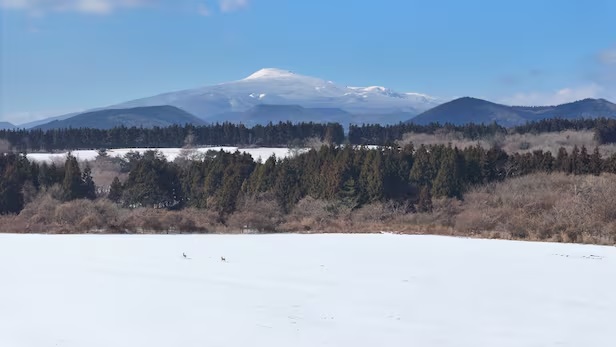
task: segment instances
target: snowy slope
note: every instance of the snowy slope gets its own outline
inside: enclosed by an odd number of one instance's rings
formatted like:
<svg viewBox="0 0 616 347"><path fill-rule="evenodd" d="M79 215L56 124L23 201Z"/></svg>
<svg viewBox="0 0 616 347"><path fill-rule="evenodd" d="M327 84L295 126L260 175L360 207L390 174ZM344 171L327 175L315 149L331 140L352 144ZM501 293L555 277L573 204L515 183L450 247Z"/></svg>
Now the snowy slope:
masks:
<svg viewBox="0 0 616 347"><path fill-rule="evenodd" d="M226 146L206 147L194 149L198 153L204 153L211 150L216 151L222 150L231 153L238 151L249 154L256 160L261 159L263 162L273 155L279 158L284 158L291 154L288 148L271 148L267 147L253 148L242 148ZM122 149L111 149L106 152L110 157L123 157L128 153L132 151L142 153L148 150L156 150L162 153L168 161L173 161L182 153L182 148L126 148ZM57 153L29 153L26 155L28 159L40 162L65 161L68 152L59 152ZM82 161L86 160L90 161L95 159L98 155L98 151L94 150L77 150L70 153L78 159ZM302 149L300 152L306 150Z"/></svg>
<svg viewBox="0 0 616 347"><path fill-rule="evenodd" d="M0 235L0 346L15 347L57 346L62 347L169 347L238 346L299 347L338 346L533 347L537 346L612 347L616 338L616 249L612 247L478 240L423 236L368 235L312 235L106 236Z"/></svg>
<svg viewBox="0 0 616 347"><path fill-rule="evenodd" d="M176 106L207 121L222 121L221 116L233 112L244 112L260 104L277 105L297 105L307 108L339 109L354 114L373 114L377 115L405 113L405 119L401 116L390 120L390 122L403 121L441 103L438 99L426 95L414 93L398 93L383 87L371 87L363 88L340 86L330 81L273 68L266 68L258 71L244 79L211 86L168 93L109 106L104 108L123 108L164 105ZM329 121L325 113L321 118L313 121ZM354 118L350 117L345 122L352 122Z"/></svg>

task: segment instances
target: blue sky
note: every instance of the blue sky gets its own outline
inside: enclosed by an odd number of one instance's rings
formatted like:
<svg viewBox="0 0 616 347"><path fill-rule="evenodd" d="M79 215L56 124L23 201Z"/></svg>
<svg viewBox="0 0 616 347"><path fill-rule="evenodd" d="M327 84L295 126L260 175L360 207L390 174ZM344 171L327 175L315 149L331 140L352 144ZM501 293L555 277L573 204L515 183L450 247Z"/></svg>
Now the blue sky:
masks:
<svg viewBox="0 0 616 347"><path fill-rule="evenodd" d="M418 92L445 98L468 95L511 104L554 104L589 97L603 97L616 101L616 0L519 0L513 1L463 0L305 0L0 0L1 29L0 58L0 119L20 123L47 116L88 109L161 93L240 79L263 67L276 67L331 80L342 85L381 85L405 92Z"/></svg>

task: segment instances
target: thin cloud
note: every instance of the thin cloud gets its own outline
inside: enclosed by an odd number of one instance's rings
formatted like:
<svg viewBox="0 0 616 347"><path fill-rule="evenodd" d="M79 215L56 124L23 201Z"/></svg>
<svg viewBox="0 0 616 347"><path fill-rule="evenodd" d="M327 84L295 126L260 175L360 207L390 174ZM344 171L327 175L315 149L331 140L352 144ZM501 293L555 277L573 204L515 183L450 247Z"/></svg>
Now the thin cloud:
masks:
<svg viewBox="0 0 616 347"><path fill-rule="evenodd" d="M594 54L594 59L591 60L583 81L576 85L564 88L551 92L537 92L531 91L521 92L499 99L500 102L511 105L527 105L531 106L546 105L554 105L566 103L588 98L604 98L611 101L616 101L616 46L602 50Z"/></svg>
<svg viewBox="0 0 616 347"><path fill-rule="evenodd" d="M527 71L521 73L515 74L509 74L501 76L497 78L497 82L505 86L511 87L521 85L530 81L535 81L541 78L545 75L545 70L534 68Z"/></svg>
<svg viewBox="0 0 616 347"><path fill-rule="evenodd" d="M224 13L238 11L247 8L249 5L250 0L219 0L219 3L220 11Z"/></svg>
<svg viewBox="0 0 616 347"><path fill-rule="evenodd" d="M598 58L600 63L611 66L616 66L616 47L614 47L603 51L599 53Z"/></svg>
<svg viewBox="0 0 616 347"><path fill-rule="evenodd" d="M202 16L209 16L212 14L209 8L204 4L199 4L197 8L197 13Z"/></svg>
<svg viewBox="0 0 616 347"><path fill-rule="evenodd" d="M78 13L103 15L110 14L118 10L125 9L149 7L161 5L164 8L170 9L175 8L193 8L197 14L204 16L211 16L213 12L205 0L0 0L0 8L15 10L24 11L34 16L39 16L53 12L74 12ZM250 4L250 0L218 0L218 7L219 11L225 13L239 11L247 8Z"/></svg>
<svg viewBox="0 0 616 347"><path fill-rule="evenodd" d="M40 111L32 112L11 112L4 114L0 114L0 121L4 121L9 122L15 125L19 125L55 116L68 114L73 113L77 113L85 111L84 109L74 109L70 110L64 109L57 110Z"/></svg>
<svg viewBox="0 0 616 347"><path fill-rule="evenodd" d="M134 8L155 5L159 0L0 0L0 7L9 9L26 11L32 14L38 15L50 12L75 12L93 14L108 14L123 8Z"/></svg>
<svg viewBox="0 0 616 347"><path fill-rule="evenodd" d="M563 88L553 92L523 92L517 93L509 97L502 98L500 102L510 105L531 106L556 105L567 103L588 98L598 98L605 97L609 92L603 87L595 83L574 87Z"/></svg>

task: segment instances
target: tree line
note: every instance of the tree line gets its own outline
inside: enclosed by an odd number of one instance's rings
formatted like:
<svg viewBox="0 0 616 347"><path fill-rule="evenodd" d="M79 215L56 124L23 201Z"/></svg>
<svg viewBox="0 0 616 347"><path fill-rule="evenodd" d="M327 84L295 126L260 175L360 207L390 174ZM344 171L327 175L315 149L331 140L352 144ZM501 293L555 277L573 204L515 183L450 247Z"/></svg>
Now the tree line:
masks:
<svg viewBox="0 0 616 347"><path fill-rule="evenodd" d="M221 123L202 126L189 125L158 128L119 127L107 130L83 128L55 129L45 131L34 129L0 130L0 140L8 141L16 152L112 148L167 147L182 147L190 137L195 145L262 146L270 147L291 146L307 146L308 142L315 139L321 142L329 144L376 145L390 145L403 138L406 133L417 133L434 134L438 132L453 132L462 134L465 139L478 140L501 134L516 133L531 133L556 132L567 130L593 130L598 144L616 143L616 120L604 118L571 120L555 118L531 122L509 129L496 124L471 124L460 125L432 123L424 126L412 123L401 123L393 125L366 124L360 125L351 125L346 136L342 125L335 123L326 124L281 122L276 124L258 125L250 128L241 124Z"/></svg>
<svg viewBox="0 0 616 347"><path fill-rule="evenodd" d="M402 139L404 134L409 133L436 134L438 132L451 133L460 133L465 139L474 140L479 140L495 136L500 134L504 135L513 133L518 134L556 132L571 130L577 131L584 130L594 131L595 140L600 144L616 143L616 119L607 118L579 119L550 118L531 122L510 128L506 128L495 123L489 124L477 124L471 123L460 125L432 123L425 125L420 125L412 123L401 123L393 125L366 124L362 125L350 125L348 139L351 144L365 144L386 145Z"/></svg>
<svg viewBox="0 0 616 347"><path fill-rule="evenodd" d="M375 202L399 202L408 207L409 211L431 212L433 198L445 197L463 199L466 191L473 186L539 172L562 172L573 175L590 174L598 175L604 172L616 173L616 154L604 159L596 147L591 153L584 147L575 147L569 152L562 147L555 157L551 152L535 151L531 153L509 155L497 146L487 150L478 145L462 149L443 145L421 145L416 147L411 144L404 147L387 146L376 149L352 146L323 146L305 153L282 159L272 157L263 162L256 162L249 154L210 151L200 160L180 159L170 163L160 152L128 153L123 169L128 175L123 183L116 177L108 189L96 191L90 168L87 164L81 168L75 157L69 155L63 165L31 162L24 155L12 153L0 154L0 214L17 213L40 192L49 191L60 200L91 199L106 198L127 208L148 207L171 209L181 209L187 207L217 211L222 218L235 211L240 201L247 197L266 197L277 202L284 212L290 212L297 202L305 197L338 202L343 206L353 209Z"/></svg>
<svg viewBox="0 0 616 347"><path fill-rule="evenodd" d="M239 146L256 146L275 147L301 143L314 138L327 143L340 144L345 140L344 130L341 125L334 123L301 123L281 122L276 124L258 125L250 128L243 125L224 122L202 126L186 125L182 126L176 125L162 128L118 127L110 129L76 128L43 130L33 129L0 130L0 140L7 140L16 152L68 150L111 148L168 147L183 147L187 138L192 138L193 144Z"/></svg>

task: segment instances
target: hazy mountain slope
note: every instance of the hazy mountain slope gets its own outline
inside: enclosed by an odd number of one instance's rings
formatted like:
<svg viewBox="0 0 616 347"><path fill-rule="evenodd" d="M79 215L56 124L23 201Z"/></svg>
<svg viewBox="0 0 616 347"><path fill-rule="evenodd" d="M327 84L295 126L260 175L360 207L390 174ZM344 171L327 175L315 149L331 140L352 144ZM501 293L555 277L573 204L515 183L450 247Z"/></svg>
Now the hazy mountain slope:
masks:
<svg viewBox="0 0 616 347"><path fill-rule="evenodd" d="M14 125L8 122L1 122L0 120L0 130L8 129L11 130L17 128Z"/></svg>
<svg viewBox="0 0 616 347"><path fill-rule="evenodd" d="M119 126L133 127L132 126L149 128L155 126L164 127L176 124L191 124L200 125L205 123L202 120L174 106L154 106L150 107L141 107L125 109L109 109L83 113L63 120L56 120L46 124L40 125L34 128L44 130L58 128L92 128L107 129Z"/></svg>
<svg viewBox="0 0 616 347"><path fill-rule="evenodd" d="M581 118L594 118L601 117L616 118L616 105L604 99L587 99L565 104L554 106L526 107L522 106L509 106L469 97L463 97L435 107L409 120L418 124L427 124L433 122L458 124L473 123L490 123L494 122L506 126L523 124L529 121L557 117L570 119Z"/></svg>
<svg viewBox="0 0 616 347"><path fill-rule="evenodd" d="M80 114L84 112L72 112L74 113L65 114L60 116L56 116L48 118L33 121L25 123L19 124L20 129L21 128L29 129L31 128L35 128L41 125L49 123L53 121L67 119ZM96 110L98 109L93 109L89 111L87 112L91 112Z"/></svg>
<svg viewBox="0 0 616 347"><path fill-rule="evenodd" d="M530 115L529 116L534 120L538 119L558 117L567 119L604 117L609 118L616 118L616 104L610 102L604 99L585 99L569 103L556 106L538 107L525 107L515 106L512 108Z"/></svg>

